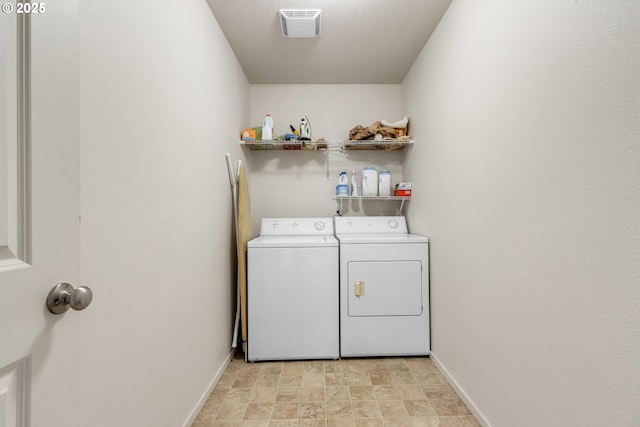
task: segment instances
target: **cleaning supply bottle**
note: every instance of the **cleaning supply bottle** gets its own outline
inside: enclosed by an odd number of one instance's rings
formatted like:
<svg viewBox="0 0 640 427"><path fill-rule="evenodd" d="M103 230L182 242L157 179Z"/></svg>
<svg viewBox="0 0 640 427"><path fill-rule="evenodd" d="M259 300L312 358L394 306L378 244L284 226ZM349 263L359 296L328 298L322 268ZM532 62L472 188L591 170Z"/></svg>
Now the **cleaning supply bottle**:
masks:
<svg viewBox="0 0 640 427"><path fill-rule="evenodd" d="M378 196L391 196L391 172L388 170L382 170L379 174L379 183Z"/></svg>
<svg viewBox="0 0 640 427"><path fill-rule="evenodd" d="M273 120L270 114L267 114L264 119L262 129L262 140L272 140L273 138Z"/></svg>
<svg viewBox="0 0 640 427"><path fill-rule="evenodd" d="M362 196L378 196L378 173L376 169L372 166L368 166L363 169L362 176Z"/></svg>
<svg viewBox="0 0 640 427"><path fill-rule="evenodd" d="M338 184L336 188L336 195L341 196L348 196L348 180L347 173L348 172L344 171L340 173L339 178Z"/></svg>
<svg viewBox="0 0 640 427"><path fill-rule="evenodd" d="M351 196L358 196L358 191L357 180L355 170L352 170L351 179Z"/></svg>
<svg viewBox="0 0 640 427"><path fill-rule="evenodd" d="M300 123L300 139L307 140L311 140L311 129L308 117L304 116L302 116Z"/></svg>

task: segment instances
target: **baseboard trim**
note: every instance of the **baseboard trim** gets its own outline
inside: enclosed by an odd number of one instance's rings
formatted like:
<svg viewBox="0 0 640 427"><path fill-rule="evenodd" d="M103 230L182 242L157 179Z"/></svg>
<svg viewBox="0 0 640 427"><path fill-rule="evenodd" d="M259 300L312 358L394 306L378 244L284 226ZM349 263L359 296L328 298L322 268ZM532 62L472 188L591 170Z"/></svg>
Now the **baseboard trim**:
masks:
<svg viewBox="0 0 640 427"><path fill-rule="evenodd" d="M195 407L183 425L183 427L191 427L195 420L206 403L209 397L226 369L231 361L234 357L237 349L232 349L221 366L216 373L214 377Z"/></svg>
<svg viewBox="0 0 640 427"><path fill-rule="evenodd" d="M429 357L433 362L436 367L446 379L461 399L467 406L472 413L476 418L482 427L493 427L472 400L465 392L438 358L436 354L431 350Z"/></svg>

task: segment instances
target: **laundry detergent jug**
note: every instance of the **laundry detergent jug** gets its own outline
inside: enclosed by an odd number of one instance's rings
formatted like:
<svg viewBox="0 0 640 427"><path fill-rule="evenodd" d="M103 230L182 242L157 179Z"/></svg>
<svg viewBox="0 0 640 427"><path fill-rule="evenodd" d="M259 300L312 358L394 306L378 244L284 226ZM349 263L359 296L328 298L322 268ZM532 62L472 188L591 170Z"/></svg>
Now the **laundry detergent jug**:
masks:
<svg viewBox="0 0 640 427"><path fill-rule="evenodd" d="M378 172L374 167L368 166L363 169L362 176L362 196L378 196Z"/></svg>

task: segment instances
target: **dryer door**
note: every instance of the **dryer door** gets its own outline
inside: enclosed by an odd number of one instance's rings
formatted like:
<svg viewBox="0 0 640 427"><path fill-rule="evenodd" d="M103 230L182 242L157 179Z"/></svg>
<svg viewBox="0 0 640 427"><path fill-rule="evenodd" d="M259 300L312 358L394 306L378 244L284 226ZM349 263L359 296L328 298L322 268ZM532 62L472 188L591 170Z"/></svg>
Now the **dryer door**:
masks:
<svg viewBox="0 0 640 427"><path fill-rule="evenodd" d="M418 260L410 260L406 261L348 261L348 315L352 317L403 316L419 316L423 313L422 300L422 263Z"/></svg>

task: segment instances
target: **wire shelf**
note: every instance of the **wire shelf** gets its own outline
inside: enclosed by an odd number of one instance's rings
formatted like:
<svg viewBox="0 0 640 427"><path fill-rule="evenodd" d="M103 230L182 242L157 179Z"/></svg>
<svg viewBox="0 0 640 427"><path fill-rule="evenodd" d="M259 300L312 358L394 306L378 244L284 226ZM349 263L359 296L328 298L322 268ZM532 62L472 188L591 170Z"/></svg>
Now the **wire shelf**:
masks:
<svg viewBox="0 0 640 427"><path fill-rule="evenodd" d="M244 146L251 150L343 150L385 150L390 151L404 148L406 146L414 144L414 140L382 140L378 141L370 140L361 141L349 140L330 141L322 139L318 140L310 140L306 141L294 140L256 140L240 141L241 146Z"/></svg>

